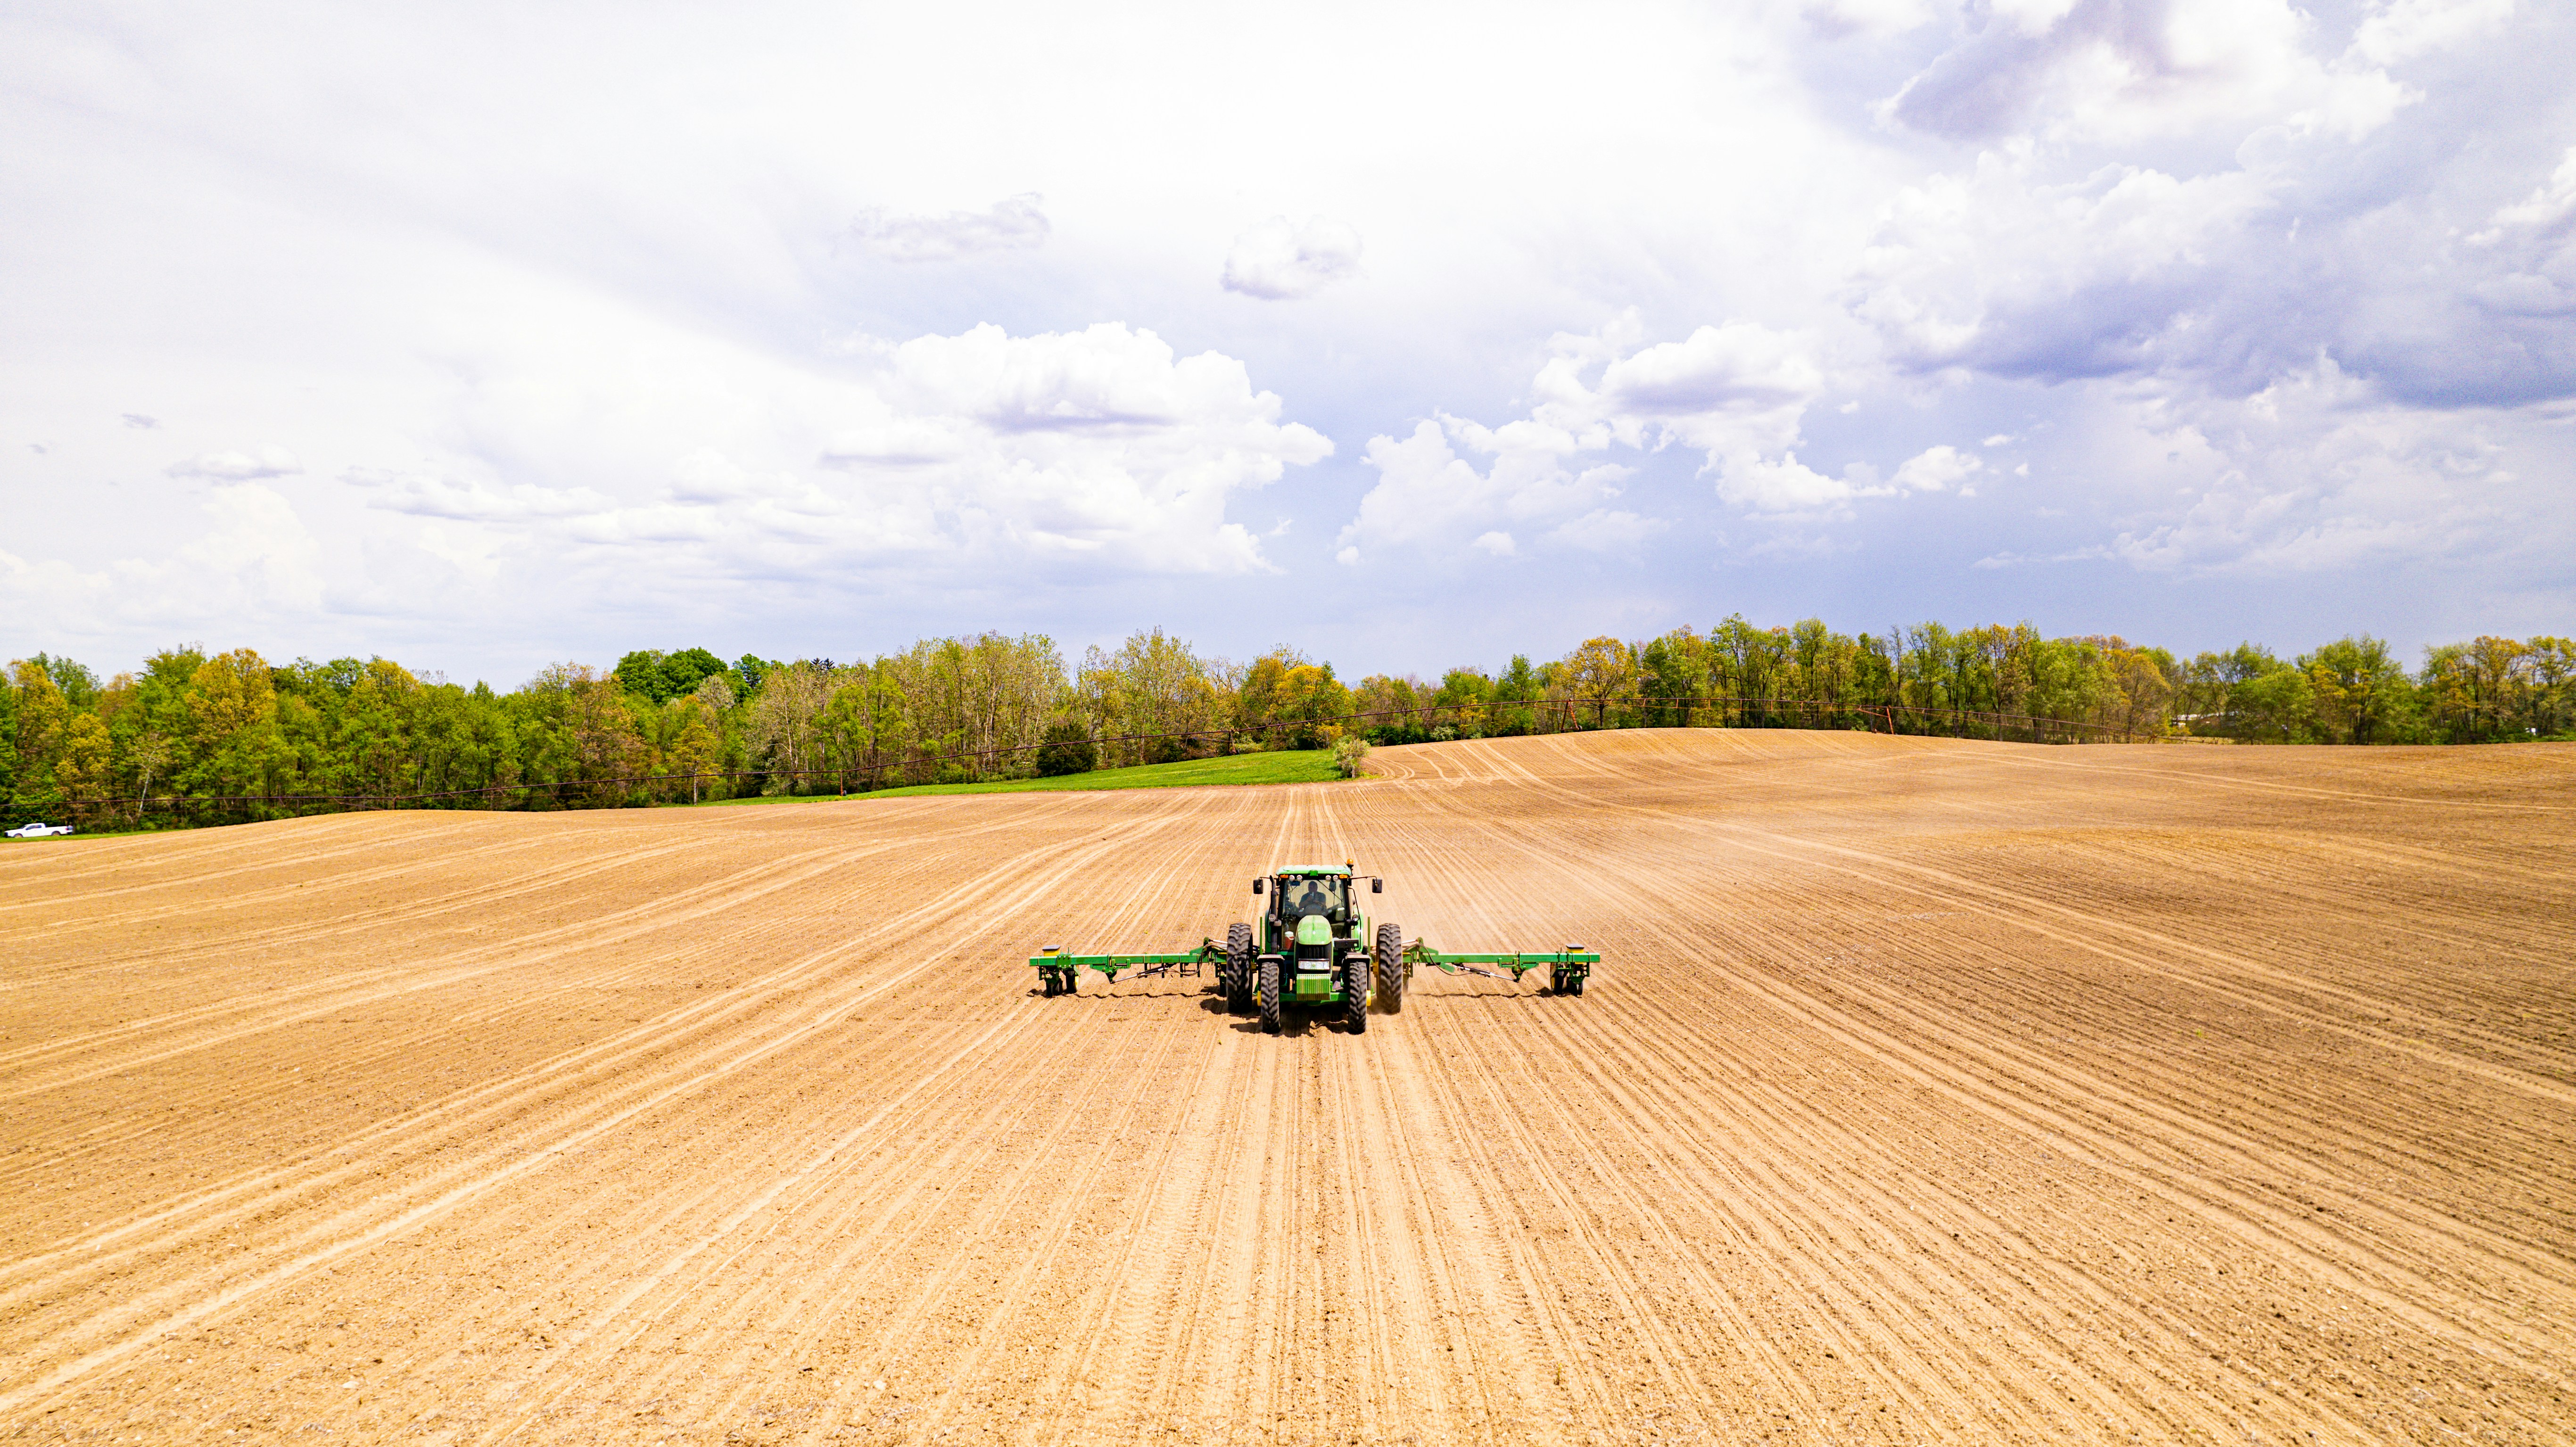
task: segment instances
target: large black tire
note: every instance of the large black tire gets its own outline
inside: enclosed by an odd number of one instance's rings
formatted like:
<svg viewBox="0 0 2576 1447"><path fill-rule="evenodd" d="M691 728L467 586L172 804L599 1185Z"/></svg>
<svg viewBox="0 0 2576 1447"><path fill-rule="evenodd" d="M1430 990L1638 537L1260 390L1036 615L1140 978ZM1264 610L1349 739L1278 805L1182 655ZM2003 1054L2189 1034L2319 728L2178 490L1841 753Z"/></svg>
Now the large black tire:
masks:
<svg viewBox="0 0 2576 1447"><path fill-rule="evenodd" d="M1227 939L1222 986L1226 1007L1230 1013L1243 1013L1251 1006L1251 983L1254 966L1252 929L1247 923L1230 924Z"/></svg>
<svg viewBox="0 0 2576 1447"><path fill-rule="evenodd" d="M1367 1027L1367 1015L1372 963L1370 955L1359 951L1345 956L1342 973L1346 1026L1350 1033L1364 1033Z"/></svg>
<svg viewBox="0 0 2576 1447"><path fill-rule="evenodd" d="M1041 968L1041 973L1043 985L1043 993L1046 998L1054 998L1059 992L1056 973L1052 968Z"/></svg>
<svg viewBox="0 0 2576 1447"><path fill-rule="evenodd" d="M1376 932L1374 955L1377 1000L1379 1007L1387 1013L1401 1013L1405 983L1402 956L1402 934L1398 924L1380 924Z"/></svg>
<svg viewBox="0 0 2576 1447"><path fill-rule="evenodd" d="M1079 967L1068 967L1061 971L1062 992L1068 995L1078 994Z"/></svg>
<svg viewBox="0 0 2576 1447"><path fill-rule="evenodd" d="M1579 998L1584 992L1587 974L1576 974L1571 981L1571 993Z"/></svg>
<svg viewBox="0 0 2576 1447"><path fill-rule="evenodd" d="M1275 956L1264 956L1259 963L1255 1005L1263 1033L1278 1035L1283 1028L1280 959Z"/></svg>

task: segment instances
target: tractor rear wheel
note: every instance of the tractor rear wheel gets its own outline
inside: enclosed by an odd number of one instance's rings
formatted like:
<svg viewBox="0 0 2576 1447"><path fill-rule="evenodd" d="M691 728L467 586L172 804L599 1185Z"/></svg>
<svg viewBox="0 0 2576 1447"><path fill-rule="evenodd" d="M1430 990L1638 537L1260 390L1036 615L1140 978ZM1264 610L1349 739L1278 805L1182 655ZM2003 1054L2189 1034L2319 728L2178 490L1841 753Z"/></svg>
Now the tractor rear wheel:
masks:
<svg viewBox="0 0 2576 1447"><path fill-rule="evenodd" d="M1070 995L1078 993L1078 985L1079 967L1067 967L1061 971L1061 986L1063 993Z"/></svg>
<svg viewBox="0 0 2576 1447"><path fill-rule="evenodd" d="M1236 923L1229 926L1221 984L1227 1011L1231 1013L1241 1013L1250 1007L1252 973L1254 968L1252 930L1248 924Z"/></svg>
<svg viewBox="0 0 2576 1447"><path fill-rule="evenodd" d="M1362 951L1345 955L1341 981L1344 997L1346 1028L1352 1033L1364 1033L1367 1027L1367 1010L1372 970L1372 958Z"/></svg>
<svg viewBox="0 0 2576 1447"><path fill-rule="evenodd" d="M1379 925L1376 934L1374 956L1377 1000L1381 1008L1388 1013L1400 1013L1405 983L1402 956L1402 933L1398 925L1389 923Z"/></svg>
<svg viewBox="0 0 2576 1447"><path fill-rule="evenodd" d="M1259 963L1256 990L1256 1007L1263 1033L1276 1035L1282 1031L1281 966L1278 956L1264 956Z"/></svg>

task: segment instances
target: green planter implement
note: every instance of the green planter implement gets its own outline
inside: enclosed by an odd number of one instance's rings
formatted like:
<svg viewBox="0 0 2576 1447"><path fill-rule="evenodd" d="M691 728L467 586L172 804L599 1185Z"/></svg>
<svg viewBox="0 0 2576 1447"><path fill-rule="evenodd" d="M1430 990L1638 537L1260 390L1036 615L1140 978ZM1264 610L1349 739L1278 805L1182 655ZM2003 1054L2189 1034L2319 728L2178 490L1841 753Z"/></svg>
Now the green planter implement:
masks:
<svg viewBox="0 0 2576 1447"><path fill-rule="evenodd" d="M1357 898L1359 880L1368 878L1370 894L1383 893L1382 878L1357 876L1350 860L1343 865L1286 866L1253 881L1253 894L1268 900L1259 924L1233 923L1222 943L1209 936L1194 950L1172 953L1083 955L1053 946L1030 958L1047 997L1077 993L1081 971L1098 971L1114 984L1120 977L1214 974L1230 1012L1256 1014L1265 1032L1279 1033L1291 1008L1329 1011L1352 1033L1365 1032L1371 1006L1384 1013L1400 1012L1407 985L1416 966L1519 982L1531 970L1546 969L1554 994L1580 996L1600 956L1576 943L1554 952L1444 953L1418 939L1405 944L1399 925L1371 922Z"/></svg>

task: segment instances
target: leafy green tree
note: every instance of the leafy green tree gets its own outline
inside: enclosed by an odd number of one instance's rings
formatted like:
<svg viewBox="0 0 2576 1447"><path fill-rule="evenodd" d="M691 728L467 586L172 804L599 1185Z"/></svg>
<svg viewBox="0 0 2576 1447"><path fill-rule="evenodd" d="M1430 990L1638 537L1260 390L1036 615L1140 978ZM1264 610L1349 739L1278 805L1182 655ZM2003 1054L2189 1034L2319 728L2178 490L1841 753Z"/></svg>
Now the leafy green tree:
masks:
<svg viewBox="0 0 2576 1447"><path fill-rule="evenodd" d="M2524 725L2526 736L2558 736L2576 725L2576 639L2541 635L2528 640L2528 686L2523 716L2517 721Z"/></svg>
<svg viewBox="0 0 2576 1447"><path fill-rule="evenodd" d="M836 770L859 773L870 788L887 781L890 773L900 772L914 748L914 727L899 668L890 660L879 660L875 665L854 670L836 691L823 723L826 746Z"/></svg>
<svg viewBox="0 0 2576 1447"><path fill-rule="evenodd" d="M56 767L56 779L67 803L78 809L106 798L112 783L112 744L106 725L93 713L73 714L65 733L65 742Z"/></svg>
<svg viewBox="0 0 2576 1447"><path fill-rule="evenodd" d="M1648 642L1638 653L1639 693L1651 700L1644 719L1649 725L1690 727L1698 702L1709 686L1705 643L1690 626L1685 625Z"/></svg>
<svg viewBox="0 0 2576 1447"><path fill-rule="evenodd" d="M1048 729L1043 746L1037 751L1037 773L1044 777L1060 777L1092 771L1097 765L1098 750L1084 726L1076 720L1068 719L1054 724Z"/></svg>
<svg viewBox="0 0 2576 1447"><path fill-rule="evenodd" d="M1606 714L1612 699L1630 692L1635 680L1635 657L1627 644L1615 637L1603 634L1584 641L1562 661L1563 675L1573 695L1593 707L1595 728L1607 726Z"/></svg>
<svg viewBox="0 0 2576 1447"><path fill-rule="evenodd" d="M1501 737L1529 734L1536 730L1535 705L1545 696L1544 684L1526 654L1514 654L1502 674L1495 679L1488 694L1489 736Z"/></svg>
<svg viewBox="0 0 2576 1447"><path fill-rule="evenodd" d="M747 738L759 762L779 773L769 786L770 792L788 793L813 787L804 776L821 768L824 715L833 695L833 682L827 670L810 663L801 662L771 668L748 707Z"/></svg>
<svg viewBox="0 0 2576 1447"><path fill-rule="evenodd" d="M694 693L706 679L724 674L728 670L723 661L705 648L692 648L670 654L661 660L660 671L663 693L657 703Z"/></svg>
<svg viewBox="0 0 2576 1447"><path fill-rule="evenodd" d="M75 714L95 709L101 689L96 674L90 669L69 658L56 658L40 651L31 661L46 671L50 680L63 697L67 707Z"/></svg>
<svg viewBox="0 0 2576 1447"><path fill-rule="evenodd" d="M409 791L417 752L411 737L411 716L421 684L407 671L383 659L369 664L342 701L332 754L349 786L364 794L389 795Z"/></svg>
<svg viewBox="0 0 2576 1447"><path fill-rule="evenodd" d="M136 736L125 752L128 763L137 773L137 797L146 799L150 797L152 783L170 767L176 752L169 736L155 731L146 731Z"/></svg>
<svg viewBox="0 0 2576 1447"><path fill-rule="evenodd" d="M18 689L7 677L0 677L0 816L10 816L6 822L17 824L13 803L18 777Z"/></svg>
<svg viewBox="0 0 2576 1447"><path fill-rule="evenodd" d="M1435 740L1445 728L1451 737L1479 737L1488 730L1487 704L1493 693L1494 682L1479 670L1460 667L1446 671L1431 701L1431 726Z"/></svg>
<svg viewBox="0 0 2576 1447"><path fill-rule="evenodd" d="M1260 656L1248 665L1236 693L1233 726L1242 733L1267 736L1273 732L1273 724L1284 717L1286 678L1294 669L1310 665L1302 651L1282 646Z"/></svg>
<svg viewBox="0 0 2576 1447"><path fill-rule="evenodd" d="M277 692L271 670L255 650L241 649L205 659L190 677L185 703L190 724L191 764L183 779L190 792L205 796L260 796L283 792L291 776L295 754L277 727ZM239 802L220 811L225 818L265 818L274 811L263 803Z"/></svg>
<svg viewBox="0 0 2576 1447"><path fill-rule="evenodd" d="M2412 684L2383 641L2368 635L2355 635L2330 643L2295 661L2307 674L2312 691L2315 726L2328 741L2363 744L2384 740L2395 726L2410 715L2415 701Z"/></svg>
<svg viewBox="0 0 2576 1447"><path fill-rule="evenodd" d="M1428 741L1433 689L1416 679L1379 674L1366 676L1352 692L1352 711L1363 716L1355 723L1373 744L1390 745Z"/></svg>
<svg viewBox="0 0 2576 1447"><path fill-rule="evenodd" d="M1301 664L1287 670L1279 678L1270 715L1274 730L1288 747L1307 749L1329 747L1343 732L1334 720L1352 711L1349 691L1335 679L1331 664Z"/></svg>
<svg viewBox="0 0 2576 1447"><path fill-rule="evenodd" d="M44 663L24 659L10 665L16 697L16 774L12 808L21 815L58 808L61 798L55 774L71 716L69 706Z"/></svg>
<svg viewBox="0 0 2576 1447"><path fill-rule="evenodd" d="M1223 667L1158 627L1129 636L1116 651L1088 649L1072 690L1072 698L1096 736L1138 736L1135 741L1107 745L1112 763L1170 762L1208 752L1220 745L1214 735L1224 727L1229 702ZM1009 691L1033 697L1046 691L1032 675Z"/></svg>
<svg viewBox="0 0 2576 1447"><path fill-rule="evenodd" d="M2255 742L2292 743L2309 740L2314 721L2315 697L2308 673L2294 667L2282 667L2259 675L2236 685L2230 692L2237 737Z"/></svg>
<svg viewBox="0 0 2576 1447"><path fill-rule="evenodd" d="M667 657L661 650L640 650L627 653L621 657L611 674L625 691L648 698L657 706L667 702L671 695L662 669Z"/></svg>
<svg viewBox="0 0 2576 1447"><path fill-rule="evenodd" d="M694 693L673 701L669 708L679 715L679 725L666 758L670 771L688 776L691 803L701 800L701 776L714 766L721 744L720 738L710 721L712 711Z"/></svg>

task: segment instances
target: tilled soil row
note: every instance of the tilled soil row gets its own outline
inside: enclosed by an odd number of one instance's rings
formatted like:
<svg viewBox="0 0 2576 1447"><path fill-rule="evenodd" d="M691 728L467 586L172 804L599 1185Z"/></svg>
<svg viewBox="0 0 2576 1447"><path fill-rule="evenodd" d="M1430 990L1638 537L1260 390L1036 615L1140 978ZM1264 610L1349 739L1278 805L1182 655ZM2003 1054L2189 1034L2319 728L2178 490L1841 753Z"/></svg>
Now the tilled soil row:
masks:
<svg viewBox="0 0 2576 1447"><path fill-rule="evenodd" d="M48 1439L726 1442L2567 1441L2576 1416L2576 749L2324 750L2021 746L1789 732L1650 731L1383 749L1361 785L978 797L556 815L362 814L153 838L66 840L0 854L0 1433ZM1599 947L1605 960L1584 997L1430 971L1362 1036L1316 1018L1266 1037L1191 976L1041 998L1021 961L1034 947L1184 948L1253 911L1246 881L1273 863L1348 856L1389 881L1376 911L1446 949Z"/></svg>

